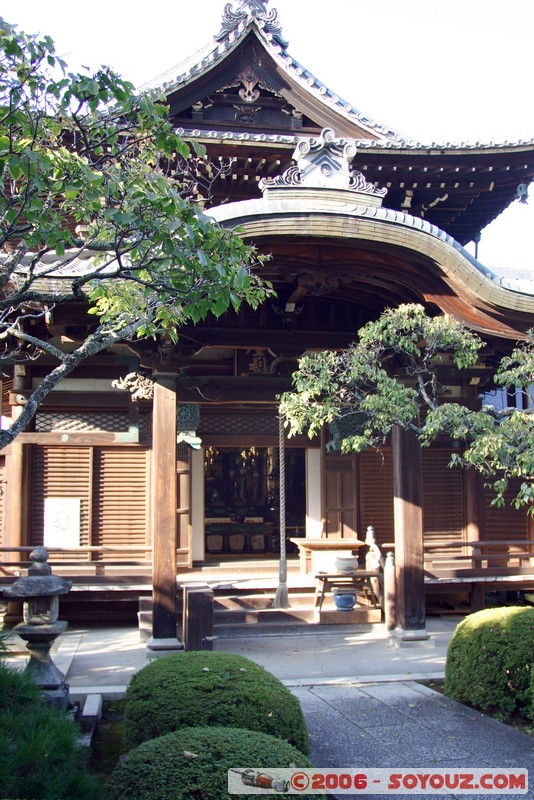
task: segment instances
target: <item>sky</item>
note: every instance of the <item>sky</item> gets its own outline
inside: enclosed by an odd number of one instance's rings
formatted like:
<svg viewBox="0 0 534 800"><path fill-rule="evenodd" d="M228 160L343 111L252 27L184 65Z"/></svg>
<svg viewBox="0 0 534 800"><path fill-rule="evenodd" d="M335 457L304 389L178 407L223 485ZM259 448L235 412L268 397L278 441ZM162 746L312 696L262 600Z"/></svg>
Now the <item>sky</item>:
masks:
<svg viewBox="0 0 534 800"><path fill-rule="evenodd" d="M333 91L376 120L424 144L437 143L528 141L534 138L533 64L534 0L403 0L331 0L329 4L299 0L271 0L270 6L278 10L289 53ZM195 2L159 0L136 4L122 0L92 0L91 4L81 5L65 0L2 0L2 17L28 33L48 33L56 43L56 49L72 69L108 64L138 86L150 82L206 45L219 29L226 0L199 0ZM482 233L478 256L484 264L498 272L503 268L534 270L534 183L527 205L516 202Z"/></svg>

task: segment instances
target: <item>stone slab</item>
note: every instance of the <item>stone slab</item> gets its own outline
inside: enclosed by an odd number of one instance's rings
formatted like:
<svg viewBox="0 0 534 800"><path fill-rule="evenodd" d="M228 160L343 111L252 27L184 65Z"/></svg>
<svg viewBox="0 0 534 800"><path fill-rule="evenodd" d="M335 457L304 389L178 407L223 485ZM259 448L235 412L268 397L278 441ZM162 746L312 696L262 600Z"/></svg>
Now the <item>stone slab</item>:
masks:
<svg viewBox="0 0 534 800"><path fill-rule="evenodd" d="M315 610L315 620L321 624L332 625L363 624L380 623L382 619L382 613L380 608L355 608L349 611L343 611L326 609L319 611Z"/></svg>

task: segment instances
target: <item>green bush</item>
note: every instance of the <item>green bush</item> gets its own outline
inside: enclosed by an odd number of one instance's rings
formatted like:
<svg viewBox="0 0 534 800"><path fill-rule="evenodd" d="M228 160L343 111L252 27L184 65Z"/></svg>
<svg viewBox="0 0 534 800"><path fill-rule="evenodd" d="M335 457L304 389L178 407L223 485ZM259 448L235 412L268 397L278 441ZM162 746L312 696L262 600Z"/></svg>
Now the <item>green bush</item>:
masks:
<svg viewBox="0 0 534 800"><path fill-rule="evenodd" d="M126 759L118 764L106 788L106 800L229 800L228 789L228 770L233 768L248 769L286 768L291 766L310 767L310 762L303 754L285 741L266 734L243 729L219 727L182 728L182 729L148 741L128 753ZM244 798L257 798L258 794L242 794L235 797ZM286 795L274 794L269 797L280 798Z"/></svg>
<svg viewBox="0 0 534 800"><path fill-rule="evenodd" d="M445 693L453 699L505 719L515 713L526 715L529 707L529 688L533 669L534 651L534 608L522 607L508 607L506 608L488 609L469 615L458 626L449 644L446 667Z"/></svg>
<svg viewBox="0 0 534 800"><path fill-rule="evenodd" d="M527 713L527 718L534 724L534 668L532 668L531 671L529 701Z"/></svg>
<svg viewBox="0 0 534 800"><path fill-rule="evenodd" d="M243 656L219 652L190 651L155 660L134 676L127 690L124 721L125 725L125 748L129 749L147 740L184 727L199 726L223 726L261 731L286 740L305 754L309 753L308 733L299 701L280 681L264 669Z"/></svg>
<svg viewBox="0 0 534 800"><path fill-rule="evenodd" d="M46 705L41 698L39 690L29 677L0 662L0 798L25 798L29 800L86 800L95 796L96 782L86 772L83 765L84 756L78 744L79 731L75 723L65 714Z"/></svg>

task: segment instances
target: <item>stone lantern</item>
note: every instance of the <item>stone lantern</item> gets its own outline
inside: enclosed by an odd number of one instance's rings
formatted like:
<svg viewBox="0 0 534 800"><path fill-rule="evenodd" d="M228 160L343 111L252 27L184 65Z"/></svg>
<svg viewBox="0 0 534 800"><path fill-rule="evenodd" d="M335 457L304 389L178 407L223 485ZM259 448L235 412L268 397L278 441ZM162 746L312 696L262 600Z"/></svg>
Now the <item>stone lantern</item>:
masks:
<svg viewBox="0 0 534 800"><path fill-rule="evenodd" d="M23 621L15 626L13 630L26 642L30 657L26 670L40 687L47 702L64 710L68 705L68 685L64 683L64 675L55 665L50 656L50 648L55 640L67 627L67 621L58 621L59 595L69 593L73 583L51 574L51 566L47 563L48 553L44 547L37 547L29 554L32 565L28 570L28 575L18 579L9 587L3 589L4 594L9 600L23 600Z"/></svg>

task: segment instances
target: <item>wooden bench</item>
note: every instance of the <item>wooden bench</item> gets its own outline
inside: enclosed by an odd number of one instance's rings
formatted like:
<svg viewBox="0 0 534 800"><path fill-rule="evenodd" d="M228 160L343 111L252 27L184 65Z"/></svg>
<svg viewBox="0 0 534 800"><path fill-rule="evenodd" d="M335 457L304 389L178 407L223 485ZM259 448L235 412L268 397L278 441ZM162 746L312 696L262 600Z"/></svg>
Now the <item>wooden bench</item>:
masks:
<svg viewBox="0 0 534 800"><path fill-rule="evenodd" d="M316 581L316 585L314 597L314 607L320 612L322 608L325 597L328 592L332 592L337 588L353 590L355 594L362 593L368 600L367 605L378 608L381 608L381 595L378 586L381 576L381 572L377 570L357 570L354 574L332 573L316 573L315 577Z"/></svg>
<svg viewBox="0 0 534 800"><path fill-rule="evenodd" d="M384 589L383 584L383 571L385 560L376 542L373 526L367 528L365 541L357 540L345 540L346 549L356 552L361 548L365 547L365 568L359 568L353 573L334 572L323 570L315 572L315 582L314 607L316 620L322 623L366 623L381 622L382 617ZM357 605L350 611L323 611L323 605L326 595L336 589L353 591L357 598ZM329 542L331 547L333 543L341 540L330 539L325 541Z"/></svg>

